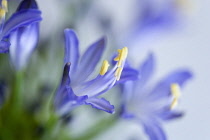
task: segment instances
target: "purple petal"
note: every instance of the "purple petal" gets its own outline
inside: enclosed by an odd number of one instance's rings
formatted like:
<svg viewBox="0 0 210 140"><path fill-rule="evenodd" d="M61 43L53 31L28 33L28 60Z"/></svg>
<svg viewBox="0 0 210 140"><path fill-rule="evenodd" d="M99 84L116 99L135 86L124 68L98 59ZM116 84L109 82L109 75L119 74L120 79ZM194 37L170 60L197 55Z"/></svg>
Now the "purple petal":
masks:
<svg viewBox="0 0 210 140"><path fill-rule="evenodd" d="M29 10L22 10L18 12L17 12L11 16L7 22L6 22L2 32L0 36L0 39L7 37L10 33L18 28L23 26L27 26L35 22L38 22L42 20L41 15L41 11L33 9Z"/></svg>
<svg viewBox="0 0 210 140"><path fill-rule="evenodd" d="M116 81L116 77L114 75L114 70L112 74L112 71L114 68L113 69L109 71L104 75L103 76L99 75L95 78L92 80L85 82L82 84L81 84L74 89L76 94L80 96L84 95L88 95L90 97L96 97L107 91L115 85Z"/></svg>
<svg viewBox="0 0 210 140"><path fill-rule="evenodd" d="M65 51L64 64L68 63L69 61L71 64L71 73L75 73L79 58L79 51L78 44L79 44L77 36L73 30L69 29L65 29Z"/></svg>
<svg viewBox="0 0 210 140"><path fill-rule="evenodd" d="M132 80L138 80L139 76L139 72L136 70L132 68L126 67L125 66L123 70L119 81L120 83L125 82L130 80L134 81Z"/></svg>
<svg viewBox="0 0 210 140"><path fill-rule="evenodd" d="M70 85L70 76L69 75L71 63L67 62L69 63L66 63L64 67L63 74L61 82L61 86Z"/></svg>
<svg viewBox="0 0 210 140"><path fill-rule="evenodd" d="M163 108L157 113L157 117L158 115L161 119L166 121L179 118L183 116L185 114L183 112L174 110L171 110L169 106Z"/></svg>
<svg viewBox="0 0 210 140"><path fill-rule="evenodd" d="M77 77L77 82L80 82L85 80L94 70L98 62L99 62L105 47L105 38L103 38L99 40L90 46L86 51L82 57L80 63L77 73L75 77Z"/></svg>
<svg viewBox="0 0 210 140"><path fill-rule="evenodd" d="M122 110L127 111L126 107L130 105L129 104L131 100L134 96L134 94L137 94L134 92L134 88L135 84L134 86L135 81L130 81L123 83L123 85L121 86L122 96L121 94L122 98L121 97L122 101L122 106L125 108Z"/></svg>
<svg viewBox="0 0 210 140"><path fill-rule="evenodd" d="M17 11L18 11L26 9L38 9L38 6L35 0L24 0L19 4L19 8L18 6Z"/></svg>
<svg viewBox="0 0 210 140"><path fill-rule="evenodd" d="M173 111L168 111L163 113L160 115L160 117L161 119L166 120L170 120L179 118L183 116L185 114L183 112Z"/></svg>
<svg viewBox="0 0 210 140"><path fill-rule="evenodd" d="M136 19L133 24L133 27L135 27L134 31L134 35L138 35L139 34L143 35L143 33L150 31L154 32L156 30L166 30L170 28L170 27L174 27L174 25L177 25L177 17L178 13L176 5L174 2L175 1L169 1L164 3L164 6L163 4L159 10L155 9L154 6L157 3L154 1L149 0L149 1L140 1L138 2L141 2L141 6L143 3L142 10L140 7L140 9L137 15L138 15Z"/></svg>
<svg viewBox="0 0 210 140"><path fill-rule="evenodd" d="M170 90L170 88L171 84L176 83L181 87L183 87L184 83L192 77L192 73L187 70L178 70L170 74L161 80L155 87L152 91L151 94L153 94L153 97L155 97L159 98L164 96L168 96L171 95Z"/></svg>
<svg viewBox="0 0 210 140"><path fill-rule="evenodd" d="M105 112L112 113L110 114L114 113L114 106L110 104L110 102L103 98L98 99L100 98L88 98L90 99L86 100L86 104L89 105L90 105L94 108L105 111Z"/></svg>
<svg viewBox="0 0 210 140"><path fill-rule="evenodd" d="M166 140L166 136L163 130L160 125L160 124L157 123L157 122L150 120L147 121L149 122L144 122L143 125L145 133L149 136L150 140Z"/></svg>
<svg viewBox="0 0 210 140"><path fill-rule="evenodd" d="M71 87L70 86L70 79L69 75L70 67L70 63L67 63L64 68L63 75L59 88L57 90L56 95L54 99L54 103L57 113L63 115L67 113L77 106L81 105L85 103L84 101L87 100L88 96L76 96L73 91Z"/></svg>
<svg viewBox="0 0 210 140"><path fill-rule="evenodd" d="M60 105L64 103L62 103L63 101L63 97L65 100L67 95L68 97L68 92L73 92L73 90L69 87L70 83L69 70L70 72L70 63L66 63L65 67L64 67L62 79L60 83L59 88L57 90L55 98L55 102L56 106L59 106L57 107L62 106ZM70 88L67 88L68 87Z"/></svg>
<svg viewBox="0 0 210 140"><path fill-rule="evenodd" d="M32 24L24 27L20 27L15 31L10 34L10 44L11 42L10 51L10 55L11 59L17 70L24 68L29 60L30 56L32 53L35 47L37 46L39 34L39 25L38 23L34 23Z"/></svg>
<svg viewBox="0 0 210 140"><path fill-rule="evenodd" d="M144 87L152 76L153 72L154 72L155 62L153 54L150 54L148 57L141 66L140 65L139 72L140 78L136 83L138 86L139 90Z"/></svg>
<svg viewBox="0 0 210 140"><path fill-rule="evenodd" d="M126 104L122 104L121 107L120 115L122 118L130 120L131 119L135 119L136 117L133 113L129 113L127 109L126 108Z"/></svg>
<svg viewBox="0 0 210 140"><path fill-rule="evenodd" d="M0 53L8 53L9 51L10 43L5 41L0 41Z"/></svg>
<svg viewBox="0 0 210 140"><path fill-rule="evenodd" d="M85 102L83 101L87 100L88 96L76 96L73 91L71 87L67 85L62 87L62 90L58 90L57 94L54 100L54 104L57 112L59 113L57 114L64 115L68 113L76 107L84 104Z"/></svg>

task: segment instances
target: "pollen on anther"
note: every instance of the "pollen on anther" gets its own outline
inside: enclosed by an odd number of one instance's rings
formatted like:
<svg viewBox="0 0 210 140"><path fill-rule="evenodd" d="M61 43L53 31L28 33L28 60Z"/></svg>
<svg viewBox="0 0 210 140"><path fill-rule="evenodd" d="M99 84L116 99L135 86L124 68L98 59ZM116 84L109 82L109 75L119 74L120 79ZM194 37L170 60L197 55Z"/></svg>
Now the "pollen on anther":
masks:
<svg viewBox="0 0 210 140"><path fill-rule="evenodd" d="M118 61L117 66L120 67L122 66L122 62L125 61L126 58L128 53L128 49L129 48L125 47L123 48L121 49L123 50L118 49L118 54L119 52L118 56L114 58L114 61Z"/></svg>
<svg viewBox="0 0 210 140"><path fill-rule="evenodd" d="M109 66L110 66L107 60L104 60L100 71L100 75L104 75L107 71Z"/></svg>
<svg viewBox="0 0 210 140"><path fill-rule="evenodd" d="M120 56L122 52L122 50L120 49L118 49L118 56L114 58L114 61L119 61L120 60Z"/></svg>
<svg viewBox="0 0 210 140"><path fill-rule="evenodd" d="M7 5L7 0L2 0L2 4L1 2L2 6L2 8L6 11L4 12L8 12L8 5L7 7L8 3Z"/></svg>
<svg viewBox="0 0 210 140"><path fill-rule="evenodd" d="M0 19L3 19L6 13L6 11L4 9L0 8Z"/></svg>
<svg viewBox="0 0 210 140"><path fill-rule="evenodd" d="M174 98L179 98L181 94L179 85L177 84L171 84L171 92Z"/></svg>
<svg viewBox="0 0 210 140"><path fill-rule="evenodd" d="M181 94L179 85L177 84L171 84L171 92L173 96L173 100L170 106L170 109L172 109L177 105L178 101L179 98Z"/></svg>

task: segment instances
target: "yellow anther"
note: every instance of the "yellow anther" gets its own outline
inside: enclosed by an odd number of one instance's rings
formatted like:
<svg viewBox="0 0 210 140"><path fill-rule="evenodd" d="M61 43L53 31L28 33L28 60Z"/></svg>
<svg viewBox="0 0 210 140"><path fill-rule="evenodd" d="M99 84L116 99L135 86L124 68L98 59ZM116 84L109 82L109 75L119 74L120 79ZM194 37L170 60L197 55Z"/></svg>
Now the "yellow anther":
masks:
<svg viewBox="0 0 210 140"><path fill-rule="evenodd" d="M2 6L2 8L6 11L4 12L8 12L8 8L7 4L8 6L7 0L2 0L2 4L1 2Z"/></svg>
<svg viewBox="0 0 210 140"><path fill-rule="evenodd" d="M127 57L128 53L128 49L129 48L125 47L123 49L124 54L123 55L123 56L124 61Z"/></svg>
<svg viewBox="0 0 210 140"><path fill-rule="evenodd" d="M4 9L0 8L0 19L4 18L4 17L6 13L6 11Z"/></svg>
<svg viewBox="0 0 210 140"><path fill-rule="evenodd" d="M125 48L122 48L122 50L118 49L118 53L119 53L117 57L113 59L116 61L118 61L117 65L119 68L122 64L122 60L123 62L126 58L128 53L128 51L127 47L123 47Z"/></svg>
<svg viewBox="0 0 210 140"><path fill-rule="evenodd" d="M109 66L110 66L107 60L104 60L100 71L100 75L104 75L107 71Z"/></svg>
<svg viewBox="0 0 210 140"><path fill-rule="evenodd" d="M114 61L119 61L120 59L120 57L122 50L118 49L118 55L115 59L114 57Z"/></svg>
<svg viewBox="0 0 210 140"><path fill-rule="evenodd" d="M179 98L181 94L179 85L177 84L171 84L171 91L174 98Z"/></svg>
<svg viewBox="0 0 210 140"><path fill-rule="evenodd" d="M176 106L178 102L178 98L179 98L181 94L179 85L177 84L171 84L171 92L173 96L174 99L173 100L171 104L170 109L172 109Z"/></svg>
<svg viewBox="0 0 210 140"><path fill-rule="evenodd" d="M115 73L116 80L119 81L120 79L121 74L123 69L120 67L118 67Z"/></svg>

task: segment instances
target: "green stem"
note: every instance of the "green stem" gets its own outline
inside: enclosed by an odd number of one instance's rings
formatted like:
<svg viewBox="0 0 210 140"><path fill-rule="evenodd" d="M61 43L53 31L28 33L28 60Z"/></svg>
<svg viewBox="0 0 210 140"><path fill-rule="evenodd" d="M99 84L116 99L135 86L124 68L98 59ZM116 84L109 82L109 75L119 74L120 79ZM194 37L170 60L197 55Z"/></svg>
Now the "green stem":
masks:
<svg viewBox="0 0 210 140"><path fill-rule="evenodd" d="M21 109L22 108L23 98L23 85L24 79L23 81L24 73L21 71L17 71L19 72L16 72L14 81L12 89L11 96L9 102L9 103L15 111L17 111Z"/></svg>

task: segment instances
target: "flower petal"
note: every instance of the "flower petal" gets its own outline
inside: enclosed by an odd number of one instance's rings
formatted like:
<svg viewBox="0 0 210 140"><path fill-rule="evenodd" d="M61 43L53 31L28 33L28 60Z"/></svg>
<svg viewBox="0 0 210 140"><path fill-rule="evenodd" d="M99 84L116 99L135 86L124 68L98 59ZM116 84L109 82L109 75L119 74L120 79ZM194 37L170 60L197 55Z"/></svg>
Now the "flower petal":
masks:
<svg viewBox="0 0 210 140"><path fill-rule="evenodd" d="M64 64L65 64L69 62L71 63L71 71L70 73L75 73L76 71L77 66L79 58L79 50L78 46L79 44L77 36L73 30L69 29L65 29L65 53ZM72 75L74 74L70 74Z"/></svg>
<svg viewBox="0 0 210 140"><path fill-rule="evenodd" d="M67 114L70 111L77 106L81 105L85 103L84 101L89 97L87 96L76 96L73 91L71 87L70 86L70 79L69 75L70 67L70 63L67 63L64 68L63 75L60 86L59 87L56 93L56 95L54 99L54 103L56 110L59 113L57 114L63 115Z"/></svg>
<svg viewBox="0 0 210 140"><path fill-rule="evenodd" d="M159 98L164 96L168 96L171 95L170 89L171 85L171 84L176 83L181 87L185 84L184 83L192 77L192 73L187 70L178 70L170 74L161 80L155 87L152 91L151 94L153 94L153 97L155 97Z"/></svg>
<svg viewBox="0 0 210 140"><path fill-rule="evenodd" d="M94 108L105 111L105 112L112 113L110 114L114 113L114 106L110 104L110 102L103 98L90 98L84 102L88 105L90 105Z"/></svg>
<svg viewBox="0 0 210 140"><path fill-rule="evenodd" d="M94 97L98 96L107 91L112 87L113 87L116 81L116 78L112 75L108 77L103 76L99 75L94 79L92 80L79 85L78 86L74 88L74 90L76 94L76 95L80 96L84 95L88 95L90 97Z"/></svg>
<svg viewBox="0 0 210 140"><path fill-rule="evenodd" d="M6 22L2 32L0 36L0 39L2 39L8 36L9 36L10 33L20 27L29 25L35 22L38 22L42 20L41 15L41 11L33 9L29 10L22 10L18 12L17 12L11 16L7 22Z"/></svg>
<svg viewBox="0 0 210 140"><path fill-rule="evenodd" d="M144 61L144 63L140 66L139 71L140 77L140 81L139 79L137 83L139 86L139 88L142 87L148 82L152 75L154 71L155 63L154 57L153 54L149 54L148 58Z"/></svg>
<svg viewBox="0 0 210 140"><path fill-rule="evenodd" d="M65 86L61 88L63 89L62 91L58 91L58 93L56 97L55 98L55 102L54 102L56 109L56 110L60 115L64 115L68 113L76 107L85 103L84 101L89 97L87 96L76 96L73 91L71 87L69 86Z"/></svg>
<svg viewBox="0 0 210 140"><path fill-rule="evenodd" d="M139 76L138 78L139 74L140 73L136 70L132 68L126 67L124 67L124 68L121 75L120 80L117 82L123 83L121 82L125 82L130 80L134 81L132 80L138 80Z"/></svg>
<svg viewBox="0 0 210 140"><path fill-rule="evenodd" d="M183 112L173 111L167 111L163 113L160 115L160 117L161 119L166 120L170 120L179 118L183 116L185 114Z"/></svg>
<svg viewBox="0 0 210 140"><path fill-rule="evenodd" d="M8 53L9 51L10 43L5 41L0 41L0 53Z"/></svg>
<svg viewBox="0 0 210 140"><path fill-rule="evenodd" d="M10 53L11 59L17 70L21 69L25 67L28 61L30 56L34 49L37 45L39 36L39 25L38 23L34 23L32 24L24 27L20 27L15 31L10 34L10 42L11 44L10 49Z"/></svg>
<svg viewBox="0 0 210 140"><path fill-rule="evenodd" d="M79 82L84 81L94 70L101 57L105 47L105 38L102 38L96 42L89 47L84 54L81 59L80 64L78 68L77 72L75 76L77 78L75 78L76 80L74 81Z"/></svg>
<svg viewBox="0 0 210 140"><path fill-rule="evenodd" d="M26 9L38 9L38 6L35 0L24 0L19 4L19 8L18 6L17 11L18 11Z"/></svg>
<svg viewBox="0 0 210 140"><path fill-rule="evenodd" d="M151 120L147 120L149 121L143 123L144 130L147 135L149 136L150 140L166 140L166 136L163 130L160 125L161 124L159 124L156 122Z"/></svg>

